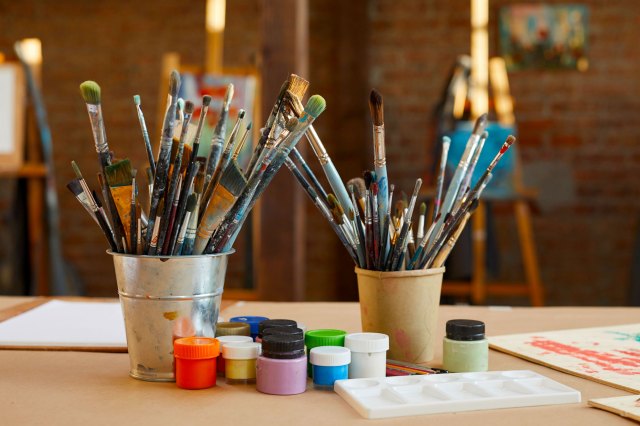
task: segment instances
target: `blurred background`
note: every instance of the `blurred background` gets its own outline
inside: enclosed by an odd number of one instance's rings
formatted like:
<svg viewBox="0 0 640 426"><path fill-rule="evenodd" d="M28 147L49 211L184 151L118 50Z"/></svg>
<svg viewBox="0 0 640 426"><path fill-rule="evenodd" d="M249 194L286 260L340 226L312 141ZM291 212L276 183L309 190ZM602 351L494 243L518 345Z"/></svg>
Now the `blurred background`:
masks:
<svg viewBox="0 0 640 426"><path fill-rule="evenodd" d="M32 100L27 103L22 161L0 151L0 229L0 294L48 294L62 292L92 296L117 296L113 264L100 231L64 185L75 176L69 162L76 160L92 184L99 169L86 110L77 86L85 80L94 80L102 86L102 102L110 149L138 165L147 160L131 96L140 94L153 142L158 140L159 113L166 96L167 65L217 74L251 75L255 80L254 104L256 121L270 111L283 81L293 72L310 81L309 94L322 94L328 108L314 124L344 181L371 169L373 154L368 98L373 87L384 96L387 162L390 183L410 194L416 178L424 178L426 187L433 187L441 134L472 116L472 96L463 96L457 111L447 111L448 91L459 72L468 77L482 70L460 55L472 55L472 5L479 35L475 40L489 49L479 57L501 57L508 77L507 105L512 103L515 121L501 118L496 85L488 102L491 121L504 122L517 132L518 179L530 194L487 203L487 225L471 234L486 237L485 262L474 264L471 242L460 245L449 279L473 282L479 269L488 282L538 281L546 305L639 305L638 221L640 214L640 17L640 4L634 1L550 1L545 5L503 0L348 0L196 0L186 3L171 1L0 1L0 48L6 64L16 60L12 44L27 37L41 40L40 84L51 132L52 169L59 206L60 252L68 285L52 287L46 241L48 227L46 203L37 208L45 193L43 160ZM244 227L230 262L225 294L265 300L357 300L357 288L353 265L341 243L284 167L265 193L250 225ZM532 304L531 293L513 294L499 290L478 301L464 290L450 292L451 302ZM311 150L304 148L305 158L319 177L323 173ZM523 269L523 255L533 250L534 263ZM515 212L525 204L529 213L523 223Z"/></svg>

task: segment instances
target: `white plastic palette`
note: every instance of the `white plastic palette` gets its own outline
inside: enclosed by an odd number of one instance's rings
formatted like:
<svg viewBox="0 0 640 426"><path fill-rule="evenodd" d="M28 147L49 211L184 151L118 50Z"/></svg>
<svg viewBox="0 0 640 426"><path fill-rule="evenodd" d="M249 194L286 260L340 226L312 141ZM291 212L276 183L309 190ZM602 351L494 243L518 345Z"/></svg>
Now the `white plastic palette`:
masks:
<svg viewBox="0 0 640 426"><path fill-rule="evenodd" d="M365 418L373 419L428 414L482 410L573 403L578 403L582 400L580 392L532 371L524 370L496 372L441 374L389 377L376 379L353 379L335 381L334 390Z"/></svg>

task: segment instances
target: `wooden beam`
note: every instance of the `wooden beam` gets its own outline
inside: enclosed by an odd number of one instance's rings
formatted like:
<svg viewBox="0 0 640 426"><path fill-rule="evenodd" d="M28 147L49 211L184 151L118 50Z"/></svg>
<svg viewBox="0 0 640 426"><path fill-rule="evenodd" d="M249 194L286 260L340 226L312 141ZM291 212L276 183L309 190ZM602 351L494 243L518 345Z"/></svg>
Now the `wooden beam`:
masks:
<svg viewBox="0 0 640 426"><path fill-rule="evenodd" d="M260 213L260 257L257 267L257 285L262 299L277 300L303 300L305 293L306 237L305 233L306 219L305 214L306 202L304 194L292 177L285 171L277 174L262 198ZM271 110L276 97L283 82L292 72L304 76L308 76L308 0L262 0L262 52L263 100L262 109L266 114Z"/></svg>

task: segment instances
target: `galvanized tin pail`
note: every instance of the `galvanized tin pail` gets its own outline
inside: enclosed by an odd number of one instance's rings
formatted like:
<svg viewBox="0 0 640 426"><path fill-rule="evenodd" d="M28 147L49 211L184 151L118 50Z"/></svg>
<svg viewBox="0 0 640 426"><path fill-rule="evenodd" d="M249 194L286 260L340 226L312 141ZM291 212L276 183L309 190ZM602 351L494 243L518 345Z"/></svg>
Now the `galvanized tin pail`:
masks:
<svg viewBox="0 0 640 426"><path fill-rule="evenodd" d="M152 381L174 381L173 340L180 337L197 336L214 337L223 289L228 257L233 251L220 254L192 256L170 256L166 257L142 256L113 253L108 251L113 257L119 296L124 316L128 350L130 361L130 375L137 379Z"/></svg>

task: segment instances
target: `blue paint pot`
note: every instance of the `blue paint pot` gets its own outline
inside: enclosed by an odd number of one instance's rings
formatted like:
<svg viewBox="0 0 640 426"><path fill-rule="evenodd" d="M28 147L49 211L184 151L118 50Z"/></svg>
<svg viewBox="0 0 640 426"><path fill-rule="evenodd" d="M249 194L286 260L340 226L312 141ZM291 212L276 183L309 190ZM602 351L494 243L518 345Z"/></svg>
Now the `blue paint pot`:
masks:
<svg viewBox="0 0 640 426"><path fill-rule="evenodd" d="M268 317L256 316L241 316L237 317L234 317L229 320L231 322L241 322L249 324L251 336L254 341L259 333L259 324L263 321L268 320Z"/></svg>
<svg viewBox="0 0 640 426"><path fill-rule="evenodd" d="M348 378L349 365L351 361L351 353L349 349L341 346L319 346L311 349L310 354L310 362L312 366L314 387L318 389L325 389L332 390L336 380L342 380Z"/></svg>

